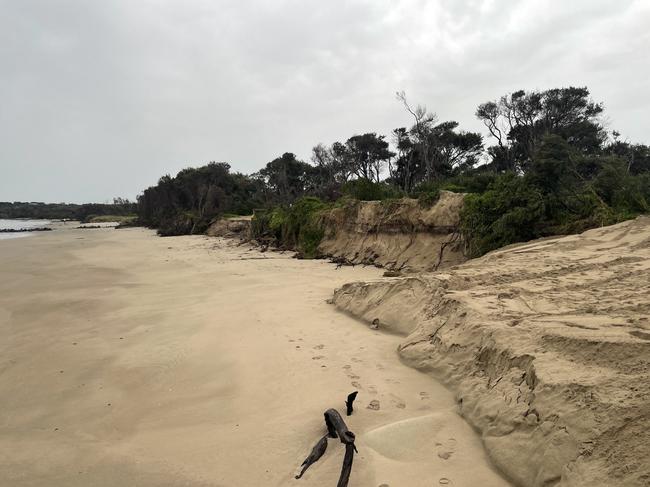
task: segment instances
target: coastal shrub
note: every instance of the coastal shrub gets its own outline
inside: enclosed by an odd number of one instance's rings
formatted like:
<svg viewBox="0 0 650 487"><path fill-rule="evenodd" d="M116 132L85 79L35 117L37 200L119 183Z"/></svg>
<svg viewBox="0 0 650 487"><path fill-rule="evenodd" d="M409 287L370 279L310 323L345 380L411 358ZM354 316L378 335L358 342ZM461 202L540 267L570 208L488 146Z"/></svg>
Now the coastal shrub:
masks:
<svg viewBox="0 0 650 487"><path fill-rule="evenodd" d="M440 191L444 190L459 193L476 193L481 194L487 191L490 185L496 180L498 176L495 172L482 170L470 173L457 175L444 180L424 182L416 186L410 193L410 197L418 199L420 206L424 208L429 208L439 201Z"/></svg>
<svg viewBox="0 0 650 487"><path fill-rule="evenodd" d="M180 213L172 217L162 219L158 227L157 232L158 236L175 236L191 234L195 224L195 217L190 213Z"/></svg>
<svg viewBox="0 0 650 487"><path fill-rule="evenodd" d="M91 223L105 223L109 222L126 223L137 219L137 215L131 214L133 215L90 215L86 220L86 222Z"/></svg>
<svg viewBox="0 0 650 487"><path fill-rule="evenodd" d="M415 187L410 194L410 197L418 199L419 205L423 208L428 208L434 205L438 200L440 196L441 183L436 181L431 181L422 183Z"/></svg>
<svg viewBox="0 0 650 487"><path fill-rule="evenodd" d="M312 258L317 257L317 248L324 235L324 231L318 217L320 212L332 206L315 197L304 197L298 199L293 205L286 207L281 206L266 210L259 210L255 212L251 226L253 238L259 241L267 241L280 248L297 250L299 256L305 258Z"/></svg>
<svg viewBox="0 0 650 487"><path fill-rule="evenodd" d="M345 183L342 187L342 191L343 195L357 200L366 201L374 201L388 199L393 199L403 197L404 193L399 189L384 182L375 182L364 178L360 178Z"/></svg>
<svg viewBox="0 0 650 487"><path fill-rule="evenodd" d="M287 241L294 244L300 255L306 258L315 258L317 253L317 248L324 235L324 231L317 217L318 213L329 206L316 197L304 197L299 199L290 207L287 222Z"/></svg>
<svg viewBox="0 0 650 487"><path fill-rule="evenodd" d="M482 194L471 194L466 197L461 215L461 228L468 246L468 254L472 257L480 256L489 251L514 242L530 240L539 236L539 222L543 220L546 208L543 196L539 190L530 184L523 178L513 173L509 173L502 176L493 183L488 191Z"/></svg>
<svg viewBox="0 0 650 487"><path fill-rule="evenodd" d="M617 223L650 211L650 173L632 174L628 172L628 163L622 158L605 154L584 155L571 146L565 139L553 134L543 138L525 174L512 172L497 175L485 192L467 196L461 215L461 229L465 237L469 256L475 257L505 245L545 236L578 233L592 228Z"/></svg>

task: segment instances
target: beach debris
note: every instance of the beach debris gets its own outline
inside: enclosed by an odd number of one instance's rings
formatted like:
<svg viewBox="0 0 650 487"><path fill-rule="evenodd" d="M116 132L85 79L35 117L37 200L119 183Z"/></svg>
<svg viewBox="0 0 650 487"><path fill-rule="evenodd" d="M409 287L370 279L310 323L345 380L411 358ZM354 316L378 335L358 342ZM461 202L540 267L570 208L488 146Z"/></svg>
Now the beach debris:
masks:
<svg viewBox="0 0 650 487"><path fill-rule="evenodd" d="M337 487L347 487L352 467L354 453L357 452L355 444L355 435L347 427L343 419L336 409L328 409L324 414L326 424L330 437L334 438L338 436L340 440L346 447L342 468Z"/></svg>
<svg viewBox="0 0 650 487"><path fill-rule="evenodd" d="M346 411L347 417L351 415L353 411L353 404L357 396L358 392L359 391L354 391L347 396L347 400L345 401L346 407Z"/></svg>
<svg viewBox="0 0 650 487"><path fill-rule="evenodd" d="M310 453L301 465L302 469L300 473L294 479L300 479L308 468L314 463L320 459L325 452L327 448L327 443L328 435L325 435L319 440L313 448Z"/></svg>
<svg viewBox="0 0 650 487"><path fill-rule="evenodd" d="M397 270L387 270L383 273L383 277L400 277L403 275L401 271Z"/></svg>
<svg viewBox="0 0 650 487"><path fill-rule="evenodd" d="M378 318L375 318L371 323L370 328L374 330L375 330L379 329L380 321Z"/></svg>
<svg viewBox="0 0 650 487"><path fill-rule="evenodd" d="M328 433L319 440L301 466L303 467L299 475L295 476L296 479L300 479L309 466L319 460L325 452L327 448L328 438L339 438L341 442L345 445L345 453L340 476L336 487L347 487L352 467L354 454L357 450L355 444L355 435L348 428L340 414L336 409L328 409L324 414L324 418Z"/></svg>

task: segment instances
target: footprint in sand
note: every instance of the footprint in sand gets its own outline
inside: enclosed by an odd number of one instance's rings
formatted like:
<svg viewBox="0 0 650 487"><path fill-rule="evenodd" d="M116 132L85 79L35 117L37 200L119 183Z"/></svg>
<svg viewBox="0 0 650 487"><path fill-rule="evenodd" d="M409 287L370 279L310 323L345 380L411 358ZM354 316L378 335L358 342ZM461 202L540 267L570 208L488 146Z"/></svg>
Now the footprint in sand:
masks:
<svg viewBox="0 0 650 487"><path fill-rule="evenodd" d="M455 453L457 442L455 438L450 438L443 442L436 442L436 452L438 457L444 460L448 460Z"/></svg>
<svg viewBox="0 0 650 487"><path fill-rule="evenodd" d="M429 398L429 394L426 392L421 392L419 393L421 400L428 400Z"/></svg>
<svg viewBox="0 0 650 487"><path fill-rule="evenodd" d="M367 407L367 409L374 410L379 410L380 408L380 403L377 399L370 401L370 402Z"/></svg>
<svg viewBox="0 0 650 487"><path fill-rule="evenodd" d="M312 360L320 360L324 358L325 358L325 357L321 355L317 355L317 356L312 357Z"/></svg>
<svg viewBox="0 0 650 487"><path fill-rule="evenodd" d="M377 394L377 391L376 386L372 385L369 385L367 389L369 393L373 394Z"/></svg>
<svg viewBox="0 0 650 487"><path fill-rule="evenodd" d="M402 409L406 408L406 403L399 397L393 394L390 394L391 398L391 403L396 407L400 409Z"/></svg>
<svg viewBox="0 0 650 487"><path fill-rule="evenodd" d="M351 379L355 379L353 380L360 379L360 376L359 376L355 374L349 373L348 376Z"/></svg>
<svg viewBox="0 0 650 487"><path fill-rule="evenodd" d="M354 387L358 389L363 389L362 385L358 382L356 381L352 381L351 384Z"/></svg>
<svg viewBox="0 0 650 487"><path fill-rule="evenodd" d="M322 350L324 347L323 343L318 345L314 346L313 349L318 350Z"/></svg>
<svg viewBox="0 0 650 487"><path fill-rule="evenodd" d="M351 362L360 363L363 361L357 358L354 357L349 360L353 361Z"/></svg>
<svg viewBox="0 0 650 487"><path fill-rule="evenodd" d="M348 370L351 368L351 365L345 365L341 368Z"/></svg>

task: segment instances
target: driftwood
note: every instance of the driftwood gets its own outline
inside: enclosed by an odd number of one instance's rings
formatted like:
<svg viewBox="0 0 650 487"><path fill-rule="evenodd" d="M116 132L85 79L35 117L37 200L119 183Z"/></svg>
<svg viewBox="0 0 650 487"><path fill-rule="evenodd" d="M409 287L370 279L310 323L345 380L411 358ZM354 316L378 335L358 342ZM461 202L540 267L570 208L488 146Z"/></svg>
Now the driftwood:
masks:
<svg viewBox="0 0 650 487"><path fill-rule="evenodd" d="M296 479L300 479L308 468L314 463L320 459L325 452L327 448L327 443L328 435L325 435L319 440L310 453L301 465L303 467L299 475L295 476Z"/></svg>
<svg viewBox="0 0 650 487"><path fill-rule="evenodd" d="M300 473L295 478L300 479L308 468L322 457L327 448L328 437L333 438L339 438L346 448L340 476L337 487L347 487L352 468L354 453L357 452L355 444L355 435L348 428L340 414L336 409L328 409L324 414L328 434L321 438L301 465L303 467ZM346 404L350 415L352 411L352 404L358 392L356 391L349 395Z"/></svg>
<svg viewBox="0 0 650 487"><path fill-rule="evenodd" d="M353 411L353 404L355 400L358 393L358 391L354 391L354 392L349 394L346 401L345 400L346 407L346 411L347 417L351 415Z"/></svg>
<svg viewBox="0 0 650 487"><path fill-rule="evenodd" d="M332 439L338 437L342 443L354 445L355 435L348 428L340 414L336 409L328 409L324 414L325 420L329 435Z"/></svg>
<svg viewBox="0 0 650 487"><path fill-rule="evenodd" d="M346 444L346 449L341 472L337 487L347 487L348 485L349 479L351 472L354 454L356 450L354 444Z"/></svg>

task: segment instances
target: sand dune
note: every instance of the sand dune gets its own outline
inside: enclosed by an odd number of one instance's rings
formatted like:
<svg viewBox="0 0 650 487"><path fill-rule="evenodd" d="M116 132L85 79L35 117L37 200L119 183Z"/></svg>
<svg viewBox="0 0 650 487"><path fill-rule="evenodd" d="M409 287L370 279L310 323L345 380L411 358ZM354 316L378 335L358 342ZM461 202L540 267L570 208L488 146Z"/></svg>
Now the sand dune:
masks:
<svg viewBox="0 0 650 487"><path fill-rule="evenodd" d="M373 268L337 268L325 262L292 260L289 254L264 253L220 239L201 237L159 238L142 229L57 230L46 235L0 242L0 333L0 486L42 486L306 486L336 485L343 452L337 441L331 442L325 456L299 480L293 479L301 462L324 431L322 412L331 406L342 409L346 394L358 389L357 410L347 423L358 436L359 455L355 459L350 486L426 486L439 485L495 487L509 485L492 468L477 435L459 415L452 394L429 377L401 364L396 353L399 336L372 330L325 303L334 288L352 280L378 278L380 271Z"/></svg>
<svg viewBox="0 0 650 487"><path fill-rule="evenodd" d="M416 368L426 371L452 386L463 415L481 432L491 458L521 486L650 486L650 261L650 217L640 217L635 220L573 236L536 241L499 250L444 272L348 284L335 292L336 306L369 322L379 319L380 327L406 336L400 348L401 358Z"/></svg>

